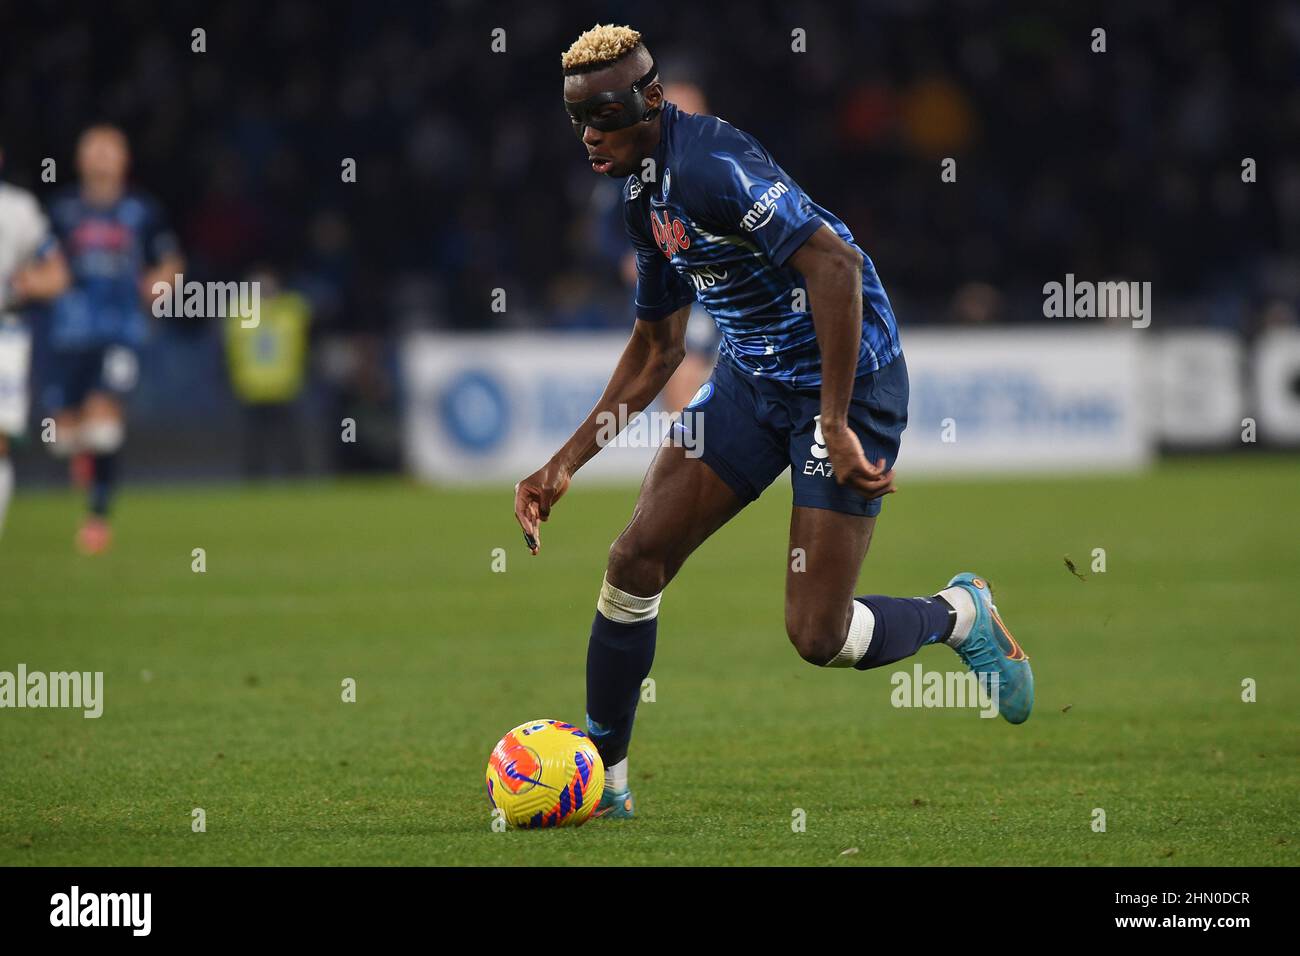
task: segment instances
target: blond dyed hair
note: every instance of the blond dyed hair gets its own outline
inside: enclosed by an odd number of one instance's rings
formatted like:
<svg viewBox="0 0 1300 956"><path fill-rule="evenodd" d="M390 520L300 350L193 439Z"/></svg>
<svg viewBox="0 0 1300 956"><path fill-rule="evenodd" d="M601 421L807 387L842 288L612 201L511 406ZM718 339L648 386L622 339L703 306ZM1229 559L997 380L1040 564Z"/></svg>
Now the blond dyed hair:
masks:
<svg viewBox="0 0 1300 956"><path fill-rule="evenodd" d="M642 42L641 34L627 26L606 25L596 24L590 29L582 33L562 55L562 68L566 75L593 71L617 62L639 47Z"/></svg>

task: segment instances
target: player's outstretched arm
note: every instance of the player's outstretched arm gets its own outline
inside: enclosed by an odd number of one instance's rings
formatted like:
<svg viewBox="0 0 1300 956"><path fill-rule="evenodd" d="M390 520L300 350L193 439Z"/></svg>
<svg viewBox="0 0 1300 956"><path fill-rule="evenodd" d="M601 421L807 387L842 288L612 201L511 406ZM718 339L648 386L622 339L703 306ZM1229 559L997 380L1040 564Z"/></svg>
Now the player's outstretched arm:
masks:
<svg viewBox="0 0 1300 956"><path fill-rule="evenodd" d="M44 301L58 297L71 285L71 273L63 253L56 249L47 255L24 266L13 276L11 283L14 302L25 302Z"/></svg>
<svg viewBox="0 0 1300 956"><path fill-rule="evenodd" d="M566 491L573 475L600 450L603 425L612 415L616 421L626 421L643 411L663 388L684 357L684 339L689 307L685 307L659 321L637 320L632 334L601 398L576 431L545 465L516 485L515 513L531 552L536 555L540 547L539 523L548 520L551 508Z"/></svg>
<svg viewBox="0 0 1300 956"><path fill-rule="evenodd" d="M165 284L169 289L176 276L184 272L186 261L179 252L169 252L160 258L158 262L144 272L139 281L139 286L142 298L151 302L155 296L155 284Z"/></svg>
<svg viewBox="0 0 1300 956"><path fill-rule="evenodd" d="M837 483L850 485L871 499L894 492L892 469L886 472L884 458L873 464L866 459L860 442L848 423L848 410L856 375L862 327L862 255L824 224L807 239L791 257L788 263L803 275L806 280L821 360L821 379L820 424Z"/></svg>

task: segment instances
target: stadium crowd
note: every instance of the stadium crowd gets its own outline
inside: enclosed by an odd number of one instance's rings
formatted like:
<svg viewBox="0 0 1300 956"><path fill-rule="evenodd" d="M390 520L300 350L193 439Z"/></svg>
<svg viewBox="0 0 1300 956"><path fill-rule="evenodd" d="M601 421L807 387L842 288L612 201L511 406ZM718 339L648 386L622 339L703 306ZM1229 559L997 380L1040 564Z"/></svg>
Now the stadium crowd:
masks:
<svg viewBox="0 0 1300 956"><path fill-rule="evenodd" d="M1300 297L1300 83L1300 7L1278 0L1243 5L1155 2L1094 12L989 2L755 3L712 10L690 2L565 4L562 10L456 2L405 7L311 3L134 5L126 15L90 5L72 15L50 0L0 10L8 178L37 188L42 157L68 158L79 130L94 119L119 122L133 138L135 182L161 199L182 239L194 278L233 278L271 261L311 300L318 329L383 333L407 327L626 326L630 321L613 187L590 174L560 106L559 54L576 30L596 21L632 22L647 36L665 79L696 83L714 111L757 136L817 201L844 218L877 264L903 321L1041 320L1041 285L1066 274L1152 281L1164 305L1180 320L1243 327ZM942 158L956 158L956 183L940 181ZM490 294L499 287L507 292L506 312L492 312ZM1255 159L1258 182L1242 183L1242 160ZM342 159L356 159L357 182L342 182ZM806 53L791 51L795 29L806 31ZM1094 52L1096 27L1105 28L1105 52ZM205 52L191 49L199 26L205 31ZM491 49L496 27L503 28L504 52Z"/></svg>
<svg viewBox="0 0 1300 956"><path fill-rule="evenodd" d="M264 2L80 5L37 0L0 6L0 176L48 200L75 181L74 154L79 135L93 123L116 123L131 139L133 184L158 199L185 252L186 280L232 282L273 270L307 316L301 371L281 422L248 405L218 323L158 322L136 404L137 449L127 467L150 473L205 474L230 464L211 452L243 440L249 472L261 470L258 434L296 420L310 440L287 460L311 471L400 467L398 342L405 329L629 329L632 309L617 183L592 175L561 106L560 52L595 21L635 24L655 54L671 96L720 116L755 135L815 200L844 219L877 266L902 324L1043 322L1045 283L1078 278L1151 282L1158 325L1208 324L1252 334L1265 325L1297 323L1300 283L1300 7L1282 0L1240 5L1162 0L1094 9L988 1L886 0L853 3L763 0L722 6L667 0L650 8L628 2L377 4L275 0ZM35 310L34 388L45 379L40 313ZM20 447L27 474L56 474L46 457ZM366 422L355 445L334 440L341 418ZM954 159L955 182L940 177L945 159Z"/></svg>

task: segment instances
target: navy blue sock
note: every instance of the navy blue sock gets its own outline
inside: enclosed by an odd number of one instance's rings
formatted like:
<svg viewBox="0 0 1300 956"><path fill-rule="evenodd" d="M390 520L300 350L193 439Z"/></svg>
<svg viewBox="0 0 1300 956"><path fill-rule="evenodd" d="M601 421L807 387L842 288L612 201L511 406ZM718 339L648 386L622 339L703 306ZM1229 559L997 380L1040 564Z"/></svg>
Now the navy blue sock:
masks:
<svg viewBox="0 0 1300 956"><path fill-rule="evenodd" d="M875 620L868 651L853 667L864 670L883 666L913 655L923 646L944 640L951 634L956 615L949 604L940 597L901 598L876 595L855 598L871 610Z"/></svg>
<svg viewBox="0 0 1300 956"><path fill-rule="evenodd" d="M657 631L657 618L633 624L613 622L597 610L592 626L587 659L587 712L588 730L607 768L626 757L642 683L650 671L654 656Z"/></svg>
<svg viewBox="0 0 1300 956"><path fill-rule="evenodd" d="M100 517L107 517L116 481L117 463L117 453L93 455L93 474L90 498L90 511Z"/></svg>

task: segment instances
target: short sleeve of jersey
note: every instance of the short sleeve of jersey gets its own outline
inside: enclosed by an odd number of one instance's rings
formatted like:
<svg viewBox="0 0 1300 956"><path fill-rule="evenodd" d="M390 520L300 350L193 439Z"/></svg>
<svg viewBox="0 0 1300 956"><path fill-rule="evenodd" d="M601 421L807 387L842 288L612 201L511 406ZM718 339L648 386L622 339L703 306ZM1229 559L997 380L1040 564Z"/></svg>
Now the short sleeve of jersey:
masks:
<svg viewBox="0 0 1300 956"><path fill-rule="evenodd" d="M12 237L16 247L13 251L13 260L16 265L32 259L44 258L57 248L57 242L51 233L49 222L34 197L22 196L14 212Z"/></svg>
<svg viewBox="0 0 1300 956"><path fill-rule="evenodd" d="M736 131L733 143L719 143L710 153L709 161L690 171L690 205L702 209L705 218L726 234L741 236L753 242L775 266L782 267L793 253L824 223L802 190L756 143Z"/></svg>
<svg viewBox="0 0 1300 956"><path fill-rule="evenodd" d="M632 201L623 201L626 230L634 248L636 258L637 280L635 303L636 318L646 321L659 321L695 301L694 289L674 268L667 258L649 236L646 223L637 220L645 214L642 204Z"/></svg>

